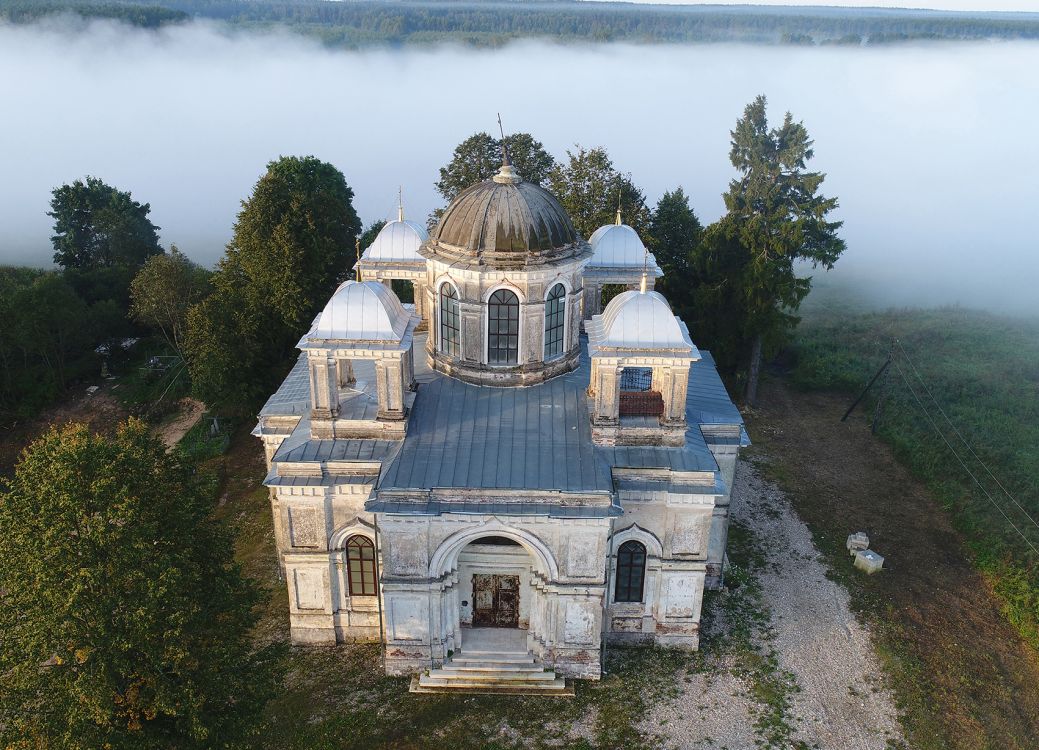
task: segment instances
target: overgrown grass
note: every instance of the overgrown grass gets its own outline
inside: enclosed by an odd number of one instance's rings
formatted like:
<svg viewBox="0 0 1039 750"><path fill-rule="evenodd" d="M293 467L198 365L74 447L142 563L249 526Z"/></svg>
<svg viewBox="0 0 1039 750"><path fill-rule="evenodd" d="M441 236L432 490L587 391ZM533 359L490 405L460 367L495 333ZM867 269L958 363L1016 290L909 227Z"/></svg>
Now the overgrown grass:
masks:
<svg viewBox="0 0 1039 750"><path fill-rule="evenodd" d="M809 307L796 336L794 380L800 387L858 392L893 350L894 364L860 408L872 411L881 392L885 396L877 433L912 472L925 482L951 515L956 527L965 535L975 563L1000 598L1004 615L1033 647L1039 649L1039 529L1033 522L1039 513L1039 321L1013 319L956 307L928 310L864 311ZM931 420L939 427L963 463L936 432ZM968 470L980 480L980 487L971 478Z"/></svg>
<svg viewBox="0 0 1039 750"><path fill-rule="evenodd" d="M181 439L177 444L177 449L185 459L196 462L203 462L224 454L228 449L233 431L233 425L229 419L221 418L217 432L213 432L211 415L207 412Z"/></svg>

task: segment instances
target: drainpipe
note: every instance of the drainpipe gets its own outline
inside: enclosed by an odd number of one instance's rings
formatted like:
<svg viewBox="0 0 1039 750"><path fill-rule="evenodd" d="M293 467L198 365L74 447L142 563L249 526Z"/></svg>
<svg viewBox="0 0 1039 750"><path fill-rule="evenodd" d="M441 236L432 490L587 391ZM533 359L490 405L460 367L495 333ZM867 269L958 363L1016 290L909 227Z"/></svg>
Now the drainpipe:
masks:
<svg viewBox="0 0 1039 750"><path fill-rule="evenodd" d="M383 614L383 591L381 583L380 548L380 537L377 513L373 513L375 536L375 573L377 588L377 598L379 621L380 649L384 675L386 670L386 649Z"/></svg>
<svg viewBox="0 0 1039 750"><path fill-rule="evenodd" d="M609 610L613 553L612 547L614 534L615 519L611 517L607 545L607 553L604 579L605 583L603 602L603 623L601 628L600 661L600 673L601 677L606 675L607 636L609 629Z"/></svg>

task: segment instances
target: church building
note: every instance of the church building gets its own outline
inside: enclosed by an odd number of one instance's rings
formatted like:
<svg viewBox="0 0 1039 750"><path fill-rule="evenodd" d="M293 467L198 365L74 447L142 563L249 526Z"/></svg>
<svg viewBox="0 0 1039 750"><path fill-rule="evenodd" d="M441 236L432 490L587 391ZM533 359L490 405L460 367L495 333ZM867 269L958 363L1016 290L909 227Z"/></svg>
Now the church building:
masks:
<svg viewBox="0 0 1039 750"><path fill-rule="evenodd" d="M652 285L663 274L635 231L618 220L582 240L559 201L544 188L523 180L506 159L497 175L458 194L431 234L402 215L385 226L357 263L357 279L341 284L301 340L298 363L261 411L255 433L264 443L276 542L288 592L293 643L383 642L387 674L413 674L412 690L484 689L549 694L567 690L566 678L599 679L605 643L653 643L697 649L703 590L722 585L730 492L739 448L748 444L741 417L726 392L709 353L697 349L685 324ZM402 280L412 285L415 304L404 305L391 288Z"/></svg>

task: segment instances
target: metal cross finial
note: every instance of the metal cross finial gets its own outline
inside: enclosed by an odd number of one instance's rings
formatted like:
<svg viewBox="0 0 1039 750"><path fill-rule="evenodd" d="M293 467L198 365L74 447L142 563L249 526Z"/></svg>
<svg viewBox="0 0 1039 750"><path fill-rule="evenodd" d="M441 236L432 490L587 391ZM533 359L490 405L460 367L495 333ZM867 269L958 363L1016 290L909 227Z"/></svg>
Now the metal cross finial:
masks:
<svg viewBox="0 0 1039 750"><path fill-rule="evenodd" d="M504 132L500 113L498 113L497 118L501 135L501 140L502 162L503 166L509 165L511 164L508 155Z"/></svg>

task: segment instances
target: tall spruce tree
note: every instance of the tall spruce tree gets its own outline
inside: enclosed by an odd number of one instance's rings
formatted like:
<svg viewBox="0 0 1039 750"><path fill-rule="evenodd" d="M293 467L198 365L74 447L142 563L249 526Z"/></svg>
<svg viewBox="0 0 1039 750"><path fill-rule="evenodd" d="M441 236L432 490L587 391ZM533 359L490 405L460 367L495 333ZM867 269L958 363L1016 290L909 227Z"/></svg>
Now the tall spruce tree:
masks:
<svg viewBox="0 0 1039 750"><path fill-rule="evenodd" d="M353 194L340 171L332 165L310 157L283 157L270 163L239 214L232 240L212 279L215 293L189 311L185 348L196 393L209 404L232 410L249 410L278 384L294 351L295 344L334 291L336 284L350 271L355 260L355 240L362 226L352 204Z"/></svg>
<svg viewBox="0 0 1039 750"><path fill-rule="evenodd" d="M110 438L91 434L84 424L54 428L26 449L12 479L0 487L0 685L0 745L9 748L48 748L133 750L231 747L252 732L277 681L272 650L254 651L249 635L259 594L233 563L231 536L212 517L215 496L195 472L149 433L144 423L131 421Z"/></svg>
<svg viewBox="0 0 1039 750"><path fill-rule="evenodd" d="M811 278L798 276L794 265L800 260L829 270L845 249L845 243L836 233L843 223L826 219L839 203L818 193L825 174L806 170L806 163L815 156L806 127L787 112L780 127L769 128L766 113L766 97L758 96L745 110L732 133L730 160L739 173L724 196L726 208L724 236L733 238L746 253L738 278L742 288L742 316L749 346L746 401L755 404L765 341L777 339L797 322L796 311L811 287ZM731 243L721 241L714 251L731 249ZM714 265L729 266L733 264L718 260Z"/></svg>

